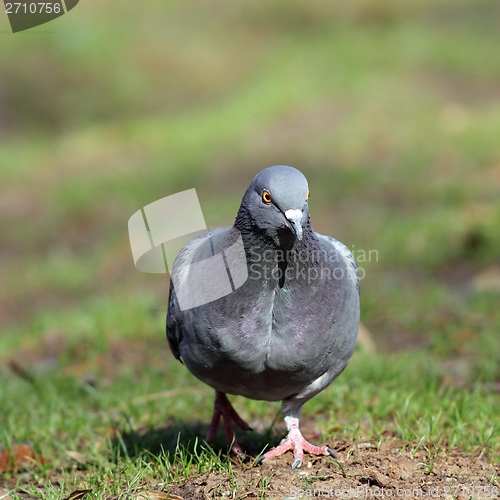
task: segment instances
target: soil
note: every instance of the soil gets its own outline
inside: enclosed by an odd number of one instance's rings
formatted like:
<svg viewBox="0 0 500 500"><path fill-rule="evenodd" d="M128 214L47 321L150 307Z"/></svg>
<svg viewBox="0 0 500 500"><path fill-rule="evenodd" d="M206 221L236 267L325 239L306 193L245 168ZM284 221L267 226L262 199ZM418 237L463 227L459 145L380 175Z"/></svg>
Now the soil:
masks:
<svg viewBox="0 0 500 500"><path fill-rule="evenodd" d="M338 453L336 459L306 455L301 469L291 470L293 459L291 451L273 460L265 461L262 466L241 465L240 469L234 467L234 479L223 473L215 473L199 475L168 489L167 498L198 499L229 498L264 498L286 500L301 498L368 499L390 498L445 499L467 500L500 498L499 467L492 465L485 453L474 456L466 454L456 448L415 451L416 446L397 442L389 438L378 445L372 442L350 443L344 440L337 440L328 444Z"/></svg>
<svg viewBox="0 0 500 500"><path fill-rule="evenodd" d="M306 454L301 468L292 471L293 456L291 452L253 467L250 463L234 462L232 477L224 473L201 474L175 485L158 484L154 486L148 485L148 491L141 490L134 498L155 500L184 499L262 498L288 500L301 498L366 499L439 499L472 500L500 499L500 463L493 464L485 451L473 450L468 454L457 448L443 446L438 449L425 449L421 444L398 441L387 432L380 443L365 441L352 443L344 439L329 441L328 445L337 452L337 458L311 456ZM52 332L45 337L38 349L28 348L11 358L10 368L21 377L27 378L54 365L66 344L60 333ZM121 363L132 363L138 366L151 359L148 349L140 342L120 340L113 344L108 352L102 355L99 366L109 367L109 373L103 369L104 377L115 377ZM310 440L318 424L312 420L304 419L301 426L304 436ZM87 363L71 365L71 370L84 378L87 373ZM150 437L154 442L168 443L168 425L166 433ZM286 432L283 421L277 421L274 429L282 435ZM249 422L258 434L266 430L259 427L259 422ZM190 430L196 434L203 434L197 423ZM0 485L0 499L7 493ZM34 498L28 494L23 498ZM27 366L31 371L22 370Z"/></svg>

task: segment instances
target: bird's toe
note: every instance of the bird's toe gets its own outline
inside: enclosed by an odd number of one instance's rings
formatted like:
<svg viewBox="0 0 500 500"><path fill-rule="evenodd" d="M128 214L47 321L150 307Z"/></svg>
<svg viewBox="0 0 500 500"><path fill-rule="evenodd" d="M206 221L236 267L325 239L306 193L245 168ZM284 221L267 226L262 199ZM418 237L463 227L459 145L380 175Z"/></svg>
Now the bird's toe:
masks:
<svg viewBox="0 0 500 500"><path fill-rule="evenodd" d="M236 455L238 460L242 463L247 463L251 457L250 457L240 449L240 450L235 452Z"/></svg>
<svg viewBox="0 0 500 500"><path fill-rule="evenodd" d="M235 454L240 458L245 456L245 454L239 445L233 437L233 439L231 447L231 451Z"/></svg>

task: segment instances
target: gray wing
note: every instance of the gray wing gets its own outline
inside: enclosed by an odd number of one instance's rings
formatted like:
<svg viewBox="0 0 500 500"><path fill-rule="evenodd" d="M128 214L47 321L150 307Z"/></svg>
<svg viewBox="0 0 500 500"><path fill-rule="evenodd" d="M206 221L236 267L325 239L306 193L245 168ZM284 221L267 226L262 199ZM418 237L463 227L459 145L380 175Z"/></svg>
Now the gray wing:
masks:
<svg viewBox="0 0 500 500"><path fill-rule="evenodd" d="M179 252L174 262L171 276L167 315L166 322L166 331L168 343L173 354L176 358L182 362L179 344L183 341L184 319L184 314L179 304L174 287L175 274L184 265L202 260L214 255L214 245L218 244L230 230L230 227L216 229L200 235L189 241Z"/></svg>
<svg viewBox="0 0 500 500"><path fill-rule="evenodd" d="M360 291L360 280L357 262L355 258L347 246L332 237L316 234L320 239L327 240L342 256L346 262L348 271L349 278L355 286L359 295Z"/></svg>
<svg viewBox="0 0 500 500"><path fill-rule="evenodd" d="M172 280L171 279L170 284L168 306L168 310L166 320L166 333L169 346L175 358L182 362L179 347L179 345L182 339L182 328L180 312L175 295L175 293Z"/></svg>
<svg viewBox="0 0 500 500"><path fill-rule="evenodd" d="M208 233L205 233L190 240L179 252L174 261L170 283L168 306L168 310L166 320L166 333L169 346L175 358L182 362L179 346L183 337L183 315L176 296L172 277L177 267L183 263L192 259L195 252Z"/></svg>

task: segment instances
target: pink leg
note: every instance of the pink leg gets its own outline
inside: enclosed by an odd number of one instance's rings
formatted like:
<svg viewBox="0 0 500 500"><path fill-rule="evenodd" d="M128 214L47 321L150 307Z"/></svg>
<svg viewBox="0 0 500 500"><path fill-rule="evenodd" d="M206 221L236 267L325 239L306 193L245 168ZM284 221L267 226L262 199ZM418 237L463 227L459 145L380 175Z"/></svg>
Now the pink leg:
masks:
<svg viewBox="0 0 500 500"><path fill-rule="evenodd" d="M295 417L284 417L289 431L287 437L281 441L279 446L261 456L255 463L257 464L264 460L266 460L280 455L291 449L294 451L294 461L292 467L294 469L300 466L303 460L304 450L311 454L322 455L329 455L336 457L335 451L326 446L315 446L308 442L302 435L299 429L299 420Z"/></svg>
<svg viewBox="0 0 500 500"><path fill-rule="evenodd" d="M244 454L236 441L232 423L233 420L238 426L244 430L252 430L250 426L239 416L230 403L225 393L216 391L213 414L206 441L209 443L213 441L214 437L219 425L221 417L223 418L223 422L228 442L232 445L232 451L238 454Z"/></svg>

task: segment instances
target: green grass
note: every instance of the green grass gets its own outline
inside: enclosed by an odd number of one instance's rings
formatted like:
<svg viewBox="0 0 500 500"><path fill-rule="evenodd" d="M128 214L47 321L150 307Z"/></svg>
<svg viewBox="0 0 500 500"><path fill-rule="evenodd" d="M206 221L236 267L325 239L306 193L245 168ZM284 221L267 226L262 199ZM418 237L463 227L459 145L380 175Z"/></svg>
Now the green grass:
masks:
<svg viewBox="0 0 500 500"><path fill-rule="evenodd" d="M93 489L98 498L157 483L169 485L204 472L230 472L239 467L227 457L222 432L217 438L215 452L203 442L211 412L212 392L191 376L188 371L168 354L162 332L163 318L155 311L151 312L152 302L132 303L118 300L102 303L90 302L71 314L59 316L48 315L32 326L32 341L24 339L25 349L31 343L34 352L43 352L43 345L38 347L42 331L63 333L66 340L57 355L57 363L51 365L43 356L29 367L32 381L3 371L0 376L2 412L6 418L2 430L0 445L5 451L20 443L27 443L46 458L46 464L29 467L29 482L43 488L43 498L62 498L78 485ZM331 387L306 404L302 419L314 419L323 439L344 436L351 441L393 439L400 441L413 453L430 446L439 449L456 446L475 455L484 451L495 464L499 459L500 406L494 382L498 379L498 358L489 348L496 339L496 331L485 332L468 343L450 338L445 346L372 356L359 349L346 371ZM278 403L266 403L234 398L237 410L259 431L239 436L240 440L255 457L269 442L275 446L282 436L283 428L270 429L279 409ZM26 489L25 478L14 471L3 475L4 484L18 484L19 491ZM463 317L482 306L485 316L499 313L486 305L485 296L470 304ZM76 461L68 452L83 454L83 462ZM140 341L135 331L140 328Z"/></svg>
<svg viewBox="0 0 500 500"><path fill-rule="evenodd" d="M231 224L245 188L258 170L276 163L292 164L306 173L311 187L310 209L315 230L338 238L357 252L374 252L370 261L362 262L362 321L372 333L379 350L372 356L360 348L337 383L305 405L303 418L314 418L323 438L399 439L411 450L428 448L430 458L439 447L456 446L499 463L499 331L500 159L500 56L497 35L498 1L492 0L358 1L228 1L152 2L138 14L136 1L124 0L118 5L110 1L84 2L44 31L2 37L0 92L0 275L0 453L24 442L47 458L45 464L0 474L0 484L7 489L29 490L37 498L60 499L83 483L94 489L96 498L119 494L155 481L175 482L203 471L238 473L219 436L214 452L203 444L212 405L210 392L169 355L164 333L168 277L140 274L133 266L127 235L127 219L144 205L180 190L196 187L208 226ZM277 405L236 399L237 410L259 427L255 439L241 435L241 442L255 454L282 438ZM16 374L7 364L12 357L27 373ZM82 453L83 464L66 452ZM261 493L264 498L267 479L262 478Z"/></svg>

